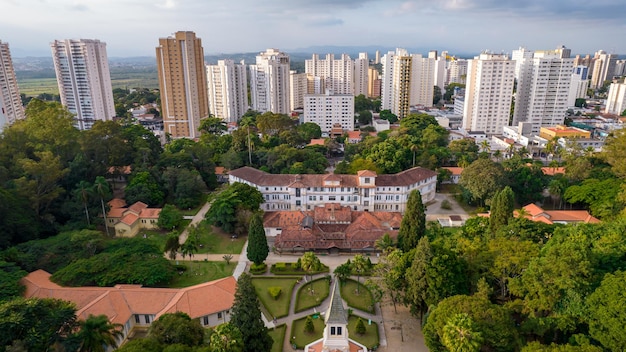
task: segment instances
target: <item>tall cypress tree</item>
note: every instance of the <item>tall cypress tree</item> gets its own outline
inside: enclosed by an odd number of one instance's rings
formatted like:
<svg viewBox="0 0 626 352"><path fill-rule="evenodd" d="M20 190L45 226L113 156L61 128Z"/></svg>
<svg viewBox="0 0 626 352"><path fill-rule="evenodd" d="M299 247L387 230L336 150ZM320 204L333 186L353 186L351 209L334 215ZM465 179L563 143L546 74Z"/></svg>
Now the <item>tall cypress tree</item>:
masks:
<svg viewBox="0 0 626 352"><path fill-rule="evenodd" d="M410 194L407 203L406 209L404 214L402 220L398 235L398 247L406 253L417 246L419 240L425 235L426 229L425 210L419 190L415 189Z"/></svg>
<svg viewBox="0 0 626 352"><path fill-rule="evenodd" d="M237 285L230 323L237 327L241 332L243 336L244 348L244 352L268 351L272 348L273 341L266 328L262 320L259 305L254 286L253 287L251 276L244 272L238 279Z"/></svg>
<svg viewBox="0 0 626 352"><path fill-rule="evenodd" d="M248 238L247 255L249 259L257 265L262 264L269 254L269 249L266 236L263 225L261 214L257 212L251 217L248 233Z"/></svg>
<svg viewBox="0 0 626 352"><path fill-rule="evenodd" d="M509 221L509 219L513 217L514 204L514 195L512 190L508 185L505 188L495 194L491 201L490 222L490 228L493 234L500 228L507 225Z"/></svg>

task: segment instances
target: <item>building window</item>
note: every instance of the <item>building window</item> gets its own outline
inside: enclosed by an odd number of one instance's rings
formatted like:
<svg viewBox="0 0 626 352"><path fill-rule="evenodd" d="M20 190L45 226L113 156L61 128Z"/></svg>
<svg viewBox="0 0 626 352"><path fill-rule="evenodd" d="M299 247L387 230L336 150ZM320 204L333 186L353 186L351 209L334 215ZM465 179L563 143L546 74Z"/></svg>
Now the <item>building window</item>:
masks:
<svg viewBox="0 0 626 352"><path fill-rule="evenodd" d="M209 318L208 316L204 316L203 319L203 325L208 326L209 324Z"/></svg>
<svg viewBox="0 0 626 352"><path fill-rule="evenodd" d="M217 314L217 318L220 319L222 319L222 312L218 312Z"/></svg>
<svg viewBox="0 0 626 352"><path fill-rule="evenodd" d="M342 327L337 327L337 335L342 335Z"/></svg>
<svg viewBox="0 0 626 352"><path fill-rule="evenodd" d="M150 324L150 315L144 315L145 322L146 324Z"/></svg>
<svg viewBox="0 0 626 352"><path fill-rule="evenodd" d="M365 178L364 179L364 183L369 184L370 183L370 179L371 178L367 177Z"/></svg>
<svg viewBox="0 0 626 352"><path fill-rule="evenodd" d="M135 323L138 324L140 323L140 319L139 315L135 315Z"/></svg>
<svg viewBox="0 0 626 352"><path fill-rule="evenodd" d="M336 335L336 329L335 327L331 327L330 329L331 331L331 335Z"/></svg>

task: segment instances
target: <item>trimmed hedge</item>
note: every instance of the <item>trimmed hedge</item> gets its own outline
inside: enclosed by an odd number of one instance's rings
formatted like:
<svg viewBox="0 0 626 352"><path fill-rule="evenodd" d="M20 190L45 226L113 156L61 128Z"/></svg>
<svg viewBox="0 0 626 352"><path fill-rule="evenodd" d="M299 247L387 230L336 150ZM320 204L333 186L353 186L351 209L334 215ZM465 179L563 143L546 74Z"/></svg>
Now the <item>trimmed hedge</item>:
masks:
<svg viewBox="0 0 626 352"><path fill-rule="evenodd" d="M270 272L276 275L313 275L323 273L327 273L330 271L328 266L322 264L322 269L318 271L312 271L308 273L298 267L297 263L276 263L271 266Z"/></svg>

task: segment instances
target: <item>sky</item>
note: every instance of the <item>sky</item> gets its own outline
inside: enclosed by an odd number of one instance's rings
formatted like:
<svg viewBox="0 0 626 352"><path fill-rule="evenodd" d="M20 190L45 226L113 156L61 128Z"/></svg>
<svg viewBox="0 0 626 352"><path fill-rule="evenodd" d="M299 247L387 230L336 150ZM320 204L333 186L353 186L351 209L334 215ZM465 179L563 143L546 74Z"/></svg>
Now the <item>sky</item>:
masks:
<svg viewBox="0 0 626 352"><path fill-rule="evenodd" d="M448 50L450 54L476 54L484 50L509 53L520 46L533 50L545 50L564 45L577 54L592 54L599 49L618 54L626 54L626 6L622 0L310 0L5 0L0 0L0 41L8 42L14 57L50 55L49 43L53 40L75 38L98 39L107 43L107 53L111 57L154 56L158 38L183 30L194 31L202 40L205 54L259 52L269 48L277 48L287 52L312 46L368 46L416 48Z"/></svg>

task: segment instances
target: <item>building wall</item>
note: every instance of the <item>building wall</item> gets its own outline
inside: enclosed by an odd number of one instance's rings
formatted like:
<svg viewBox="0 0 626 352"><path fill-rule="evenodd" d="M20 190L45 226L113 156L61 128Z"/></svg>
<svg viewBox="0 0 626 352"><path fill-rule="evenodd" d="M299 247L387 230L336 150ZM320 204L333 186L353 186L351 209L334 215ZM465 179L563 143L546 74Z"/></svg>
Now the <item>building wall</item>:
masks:
<svg viewBox="0 0 626 352"><path fill-rule="evenodd" d="M463 118L463 128L469 131L483 131L489 135L502 134L502 127L508 125L513 92L515 63L505 55L483 53L468 62L468 69Z"/></svg>
<svg viewBox="0 0 626 352"><path fill-rule="evenodd" d="M313 76L321 78L324 82L325 88L330 89L336 94L348 94L355 95L354 82L354 62L348 54L343 54L337 60L333 54L327 54L324 59L320 59L318 54L313 54L311 59L305 61L305 72Z"/></svg>
<svg viewBox="0 0 626 352"><path fill-rule="evenodd" d="M252 109L262 113L269 112L285 114L289 114L291 106L290 99L290 90L289 83L290 71L289 64L290 60L288 55L275 49L267 49L266 52L260 53L256 58L256 65L249 65L250 73L250 87L251 93Z"/></svg>
<svg viewBox="0 0 626 352"><path fill-rule="evenodd" d="M341 124L343 131L350 131L354 130L354 96L350 94L348 95L333 94L327 91L327 94L319 95L304 95L304 122L312 122L318 124L323 132L330 133L334 124Z"/></svg>
<svg viewBox="0 0 626 352"><path fill-rule="evenodd" d="M626 83L612 83L609 90L606 103L605 112L610 114L621 115L626 109Z"/></svg>
<svg viewBox="0 0 626 352"><path fill-rule="evenodd" d="M207 86L206 69L204 62L204 54L201 39L196 37L194 32L185 32L181 31L176 33L171 37L159 39L159 45L156 49L157 66L161 99L161 109L164 125L164 132L169 134L174 138L196 138L201 134L198 130L201 120L209 117L209 106Z"/></svg>
<svg viewBox="0 0 626 352"><path fill-rule="evenodd" d="M591 77L591 88L596 89L602 87L602 86L606 80L611 80L615 72L615 66L617 59L617 55L613 54L609 54L602 50L597 51L594 57L595 59L592 76Z"/></svg>
<svg viewBox="0 0 626 352"><path fill-rule="evenodd" d="M369 61L367 53L359 53L359 58L354 60L354 75L353 73L354 83L353 85L354 89L354 95L356 96L361 95L368 96L369 78Z"/></svg>
<svg viewBox="0 0 626 352"><path fill-rule="evenodd" d="M304 108L304 95L308 93L308 81L306 73L298 73L295 71L290 71L290 102L292 111Z"/></svg>
<svg viewBox="0 0 626 352"><path fill-rule="evenodd" d="M248 106L247 91L247 79L246 68L244 64L237 64L232 60L219 60L217 65L207 65L207 77L208 87L209 109L210 113L216 117L222 118L226 122L237 122L246 111Z"/></svg>
<svg viewBox="0 0 626 352"><path fill-rule="evenodd" d="M4 43L0 40L0 134L5 127L14 123L18 120L24 119L25 115L17 82L8 43Z"/></svg>
<svg viewBox="0 0 626 352"><path fill-rule="evenodd" d="M114 103L106 47L106 43L97 40L83 39L75 40L70 39L66 40L56 40L51 44L53 60L62 104L75 115L75 126L81 130L89 130L97 120L103 121L112 120L115 115Z"/></svg>
<svg viewBox="0 0 626 352"><path fill-rule="evenodd" d="M571 77L569 94L568 97L568 106L571 107L575 105L576 99L581 98L585 98L587 95L587 89L589 88L588 71L588 66L574 66Z"/></svg>

